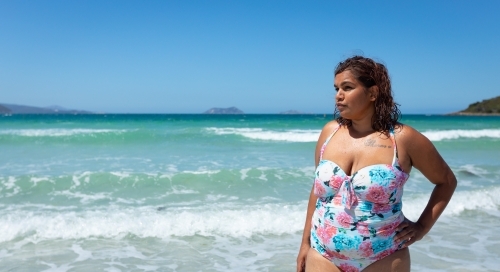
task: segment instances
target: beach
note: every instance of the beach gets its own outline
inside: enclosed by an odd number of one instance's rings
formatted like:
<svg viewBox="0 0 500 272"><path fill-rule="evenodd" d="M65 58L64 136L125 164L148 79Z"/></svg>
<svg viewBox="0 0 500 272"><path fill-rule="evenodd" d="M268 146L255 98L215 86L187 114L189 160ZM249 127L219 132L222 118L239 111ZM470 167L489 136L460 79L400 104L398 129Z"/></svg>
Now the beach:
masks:
<svg viewBox="0 0 500 272"><path fill-rule="evenodd" d="M321 129L333 116L322 114L265 115L251 114L223 115L188 114L127 115L97 114L93 115L20 115L0 116L0 271L295 271L295 262L304 225L306 208L314 173L314 148ZM402 122L415 128L430 139L457 176L458 186L448 207L428 235L410 247L413 271L500 271L500 234L497 229L500 213L500 116L403 115ZM410 220L416 220L425 206L433 187L418 170L413 169L404 188L403 212Z"/></svg>

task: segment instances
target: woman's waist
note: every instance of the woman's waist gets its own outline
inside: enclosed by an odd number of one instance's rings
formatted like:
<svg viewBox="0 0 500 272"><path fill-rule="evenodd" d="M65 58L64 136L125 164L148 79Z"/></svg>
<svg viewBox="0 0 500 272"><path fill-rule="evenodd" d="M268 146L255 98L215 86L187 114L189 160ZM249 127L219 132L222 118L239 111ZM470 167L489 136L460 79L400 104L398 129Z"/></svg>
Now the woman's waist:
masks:
<svg viewBox="0 0 500 272"><path fill-rule="evenodd" d="M400 213L402 210L402 202L398 202L378 203L367 201L360 200L358 199L355 204L348 209L344 202L343 198L336 196L328 199L318 198L316 205L317 209L321 207L325 209L332 210L342 210L351 211L359 216L375 214L379 215L382 219L386 215L388 216Z"/></svg>
<svg viewBox="0 0 500 272"><path fill-rule="evenodd" d="M401 210L401 203L397 203L389 205L384 205L379 209L378 205L373 205L372 209L367 209L363 206L357 205L349 209L342 205L335 205L331 203L326 203L319 201L318 202L313 216L319 219L326 224L337 227L350 228L359 225L365 226L376 229L384 227L391 224L399 224L404 220L404 216Z"/></svg>

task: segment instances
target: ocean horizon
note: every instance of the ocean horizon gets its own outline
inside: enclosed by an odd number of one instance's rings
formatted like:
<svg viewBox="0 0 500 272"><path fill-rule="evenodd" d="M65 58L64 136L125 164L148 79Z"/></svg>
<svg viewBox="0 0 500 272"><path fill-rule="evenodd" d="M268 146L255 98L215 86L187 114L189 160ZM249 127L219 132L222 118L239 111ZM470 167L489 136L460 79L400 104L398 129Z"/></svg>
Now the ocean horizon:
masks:
<svg viewBox="0 0 500 272"><path fill-rule="evenodd" d="M15 115L22 114L34 115L39 114L74 115L72 114L81 115L103 115L101 114L110 115L174 115L185 114L189 115L198 114L224 114L273 115L277 114L294 115L332 115L334 111L325 113L317 112L311 112L293 109L273 112L245 112L237 107L213 107L204 111L192 112L140 112L136 111L132 112L122 111L94 111L79 109L72 109L56 105L48 106L39 106L23 105L12 103L0 103L0 114L8 115L15 114ZM419 110L415 112L403 112L403 115L460 115L460 110L454 110L450 109L445 111L441 107L438 111L434 110ZM475 115L496 116L500 114L474 114L468 113L464 115ZM9 113L3 112L1 106L12 111ZM211 110L216 110L221 113L210 113ZM229 113L223 111L229 109Z"/></svg>

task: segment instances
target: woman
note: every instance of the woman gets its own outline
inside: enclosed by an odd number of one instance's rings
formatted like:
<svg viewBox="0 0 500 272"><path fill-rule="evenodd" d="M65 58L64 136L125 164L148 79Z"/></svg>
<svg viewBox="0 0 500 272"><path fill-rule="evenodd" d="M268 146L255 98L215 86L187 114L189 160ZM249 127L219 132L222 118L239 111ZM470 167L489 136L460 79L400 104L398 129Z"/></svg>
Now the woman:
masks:
<svg viewBox="0 0 500 272"><path fill-rule="evenodd" d="M416 130L398 122L400 111L393 100L390 79L385 66L368 58L354 56L342 62L336 67L334 85L336 92L336 120L325 125L319 137L315 152L316 168L314 184L310 195L302 242L297 260L297 271L410 271L410 258L408 246L421 239L429 231L445 208L451 198L456 186L456 177L429 140ZM414 223L406 219L401 211L403 188L412 167L418 168L435 186L428 203L418 220Z"/></svg>

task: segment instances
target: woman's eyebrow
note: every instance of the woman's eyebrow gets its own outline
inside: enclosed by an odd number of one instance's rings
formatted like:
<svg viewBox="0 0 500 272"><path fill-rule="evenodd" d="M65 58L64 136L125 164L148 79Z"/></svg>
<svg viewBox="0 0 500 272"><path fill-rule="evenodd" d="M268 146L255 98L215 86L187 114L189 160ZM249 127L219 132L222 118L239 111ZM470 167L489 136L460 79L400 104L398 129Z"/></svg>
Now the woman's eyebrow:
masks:
<svg viewBox="0 0 500 272"><path fill-rule="evenodd" d="M348 84L352 84L353 82L347 79L345 80L339 83L341 84L338 85L342 85L340 86Z"/></svg>

